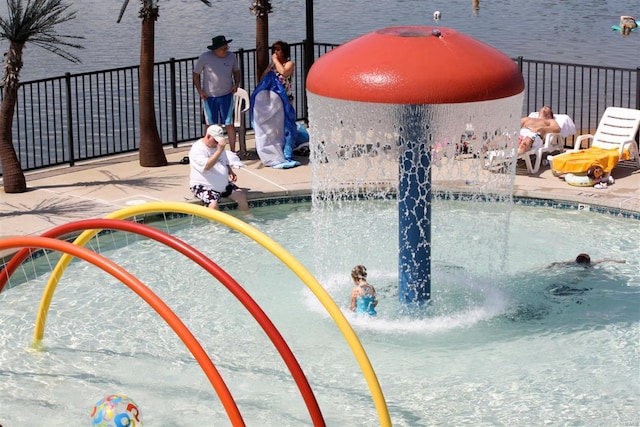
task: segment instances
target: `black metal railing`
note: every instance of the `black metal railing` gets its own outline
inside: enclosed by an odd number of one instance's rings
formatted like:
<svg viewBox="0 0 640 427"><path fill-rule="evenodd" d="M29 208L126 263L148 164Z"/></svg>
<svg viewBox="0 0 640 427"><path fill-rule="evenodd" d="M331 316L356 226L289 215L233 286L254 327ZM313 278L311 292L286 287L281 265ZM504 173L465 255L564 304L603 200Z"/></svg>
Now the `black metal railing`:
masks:
<svg viewBox="0 0 640 427"><path fill-rule="evenodd" d="M136 151L139 146L138 113L138 66L83 73L21 83L14 119L13 140L24 171L66 164L72 166L78 161ZM548 103L556 112L571 115L580 133L594 130L606 106L618 106L640 109L640 67L633 69L527 60L520 57L515 59L524 77L526 86L522 113L525 115ZM176 146L180 143L197 139L202 133L201 102L193 86L192 71L197 57L177 60L173 59L155 64L155 87L157 123L163 144ZM297 120L307 119L307 110L304 66L305 42L291 44L291 53L298 70L292 83ZM240 50L236 52L243 77L243 87L251 94L256 85L255 72L256 50ZM314 58L318 58L338 44L314 44ZM247 111L245 121L250 128L250 115ZM570 137L566 143L571 146L574 140Z"/></svg>

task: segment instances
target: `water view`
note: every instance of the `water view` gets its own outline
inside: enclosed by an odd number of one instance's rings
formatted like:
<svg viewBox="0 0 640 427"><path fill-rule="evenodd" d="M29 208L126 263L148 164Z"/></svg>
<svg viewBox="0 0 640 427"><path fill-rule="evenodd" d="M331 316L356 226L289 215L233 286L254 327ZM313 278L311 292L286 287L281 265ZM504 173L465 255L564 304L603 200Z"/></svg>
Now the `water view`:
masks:
<svg viewBox="0 0 640 427"><path fill-rule="evenodd" d="M456 29L495 47L512 57L522 56L528 59L634 68L640 65L640 31L625 37L611 29L623 14L640 16L637 0L611 0L595 1L569 0L558 2L515 0L403 0L393 1L315 0L314 5L315 42L341 43L382 27L402 25L435 25L432 12L440 10L442 18L436 25ZM83 0L72 5L79 12L75 20L57 29L60 34L82 35L84 50L77 52L83 63L73 64L35 46L28 46L24 53L23 81L58 76L66 72L77 73L138 64L140 43L139 1L131 1L120 24L116 23L123 1ZM161 0L160 17L156 25L156 61L194 57L204 50L213 35L221 33L232 39L232 50L255 48L255 17L249 10L250 0L212 1L213 7L207 7L198 0ZM299 42L305 39L305 1L272 0L273 11L269 16L270 42L281 39L291 42ZM0 13L6 17L6 4L1 2ZM3 52L8 48L4 40L0 45Z"/></svg>

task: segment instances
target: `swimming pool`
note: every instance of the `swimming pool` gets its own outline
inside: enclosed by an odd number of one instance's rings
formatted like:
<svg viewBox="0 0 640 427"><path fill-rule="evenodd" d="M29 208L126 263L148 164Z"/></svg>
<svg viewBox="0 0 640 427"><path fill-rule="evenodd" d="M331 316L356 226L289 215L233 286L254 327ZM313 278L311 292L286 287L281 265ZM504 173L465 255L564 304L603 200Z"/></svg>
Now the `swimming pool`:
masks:
<svg viewBox="0 0 640 427"><path fill-rule="evenodd" d="M640 250L636 242L638 220L585 211L516 205L509 216L505 241L496 242L496 227L478 227L478 219L495 215L487 205L438 200L434 209L432 241L433 302L423 312L407 314L397 300L396 209L394 202L355 202L345 209L336 209L327 231L325 220L316 225L309 203L288 203L253 209L257 228L274 239L311 270L347 316L369 356L381 384L394 425L478 424L633 424L639 406L637 378L640 373L637 343L640 336L638 305L640 301ZM0 422L4 425L64 424L72 420L86 421L94 402L111 393L126 393L138 403L149 425L206 425L229 422L223 409L203 373L183 344L152 310L116 280L84 262L74 262L67 268L53 299L44 341L45 351L28 352L37 307L47 275L1 292L0 355ZM198 267L154 242L122 233L110 233L89 244L146 282L182 319L207 350L229 386L248 425L310 425L309 416L290 375L268 339L244 309L222 286ZM319 302L295 275L248 238L221 225L188 216L156 224L204 252L241 283L274 322L301 363L328 425L377 425L379 421L361 371L345 341ZM352 265L367 264L370 282L377 288L381 300L377 318L358 317L347 311ZM625 258L627 264L603 264L590 268L546 268L552 262L571 259L579 252L589 252L593 258ZM561 284L577 291L565 294L554 292ZM366 221L367 229L356 231L354 221ZM35 261L54 264L55 254ZM333 241L321 242L315 236L334 236ZM497 254L486 253L502 246L507 249Z"/></svg>

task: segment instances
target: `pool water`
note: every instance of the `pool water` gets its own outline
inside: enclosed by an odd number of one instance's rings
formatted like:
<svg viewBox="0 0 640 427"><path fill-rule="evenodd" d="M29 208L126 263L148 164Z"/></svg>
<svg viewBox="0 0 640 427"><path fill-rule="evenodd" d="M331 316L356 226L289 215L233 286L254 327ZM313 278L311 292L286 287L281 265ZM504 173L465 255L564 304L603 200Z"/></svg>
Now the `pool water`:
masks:
<svg viewBox="0 0 640 427"><path fill-rule="evenodd" d="M640 221L583 211L517 206L508 214L494 212L488 205L439 200L434 202L432 230L432 304L409 315L397 299L397 214L394 202L357 202L334 211L327 231L328 221L315 219L309 204L285 204L254 209L254 225L285 248L313 272L347 316L369 356L383 390L394 425L632 425L638 421L640 363L640 248L637 243ZM42 351L29 351L36 313L47 274L0 293L0 422L3 426L88 424L93 404L109 394L124 393L136 401L148 426L229 425L228 417L199 365L171 329L129 289L92 265L75 260L65 271L51 304ZM173 309L205 347L233 394L247 425L276 426L311 425L310 418L291 375L263 331L231 294L206 272L157 243L121 233L111 233L91 242L88 246L119 263L147 284ZM250 293L280 330L305 372L328 425L380 425L364 376L342 335L319 302L290 271L266 250L239 233L198 218L188 217L154 224L191 244L225 269ZM351 267L365 263L380 300L376 319L348 312ZM627 260L626 264L602 263L587 269L570 266L549 268L549 263L570 260L579 252L589 252L592 259L611 258ZM54 255L39 258L39 264L56 263Z"/></svg>

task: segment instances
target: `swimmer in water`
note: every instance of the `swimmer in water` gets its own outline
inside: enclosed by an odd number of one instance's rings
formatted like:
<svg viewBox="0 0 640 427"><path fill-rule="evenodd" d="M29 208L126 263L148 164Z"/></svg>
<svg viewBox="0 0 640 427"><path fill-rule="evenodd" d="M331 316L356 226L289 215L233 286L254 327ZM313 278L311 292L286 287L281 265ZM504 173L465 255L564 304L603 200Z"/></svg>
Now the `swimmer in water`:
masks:
<svg viewBox="0 0 640 427"><path fill-rule="evenodd" d="M354 283L354 287L351 294L350 310L359 313L367 314L373 316L377 315L375 308L378 303L376 291L366 280L367 274L366 266L358 265L352 269L351 276Z"/></svg>
<svg viewBox="0 0 640 427"><path fill-rule="evenodd" d="M592 261L589 255L585 253L579 253L574 260L563 262L555 262L549 265L549 267L558 266L562 266L577 265L587 267L601 263L606 262L623 263L627 262L624 260L620 260L605 258L606 259L596 260Z"/></svg>
<svg viewBox="0 0 640 427"><path fill-rule="evenodd" d="M574 260L563 262L556 262L549 265L549 267L568 266L577 266L587 268L597 264L607 262L622 263L626 263L626 261L606 258L604 259L592 261L587 253L579 253ZM551 284L545 291L548 295L557 296L570 296L581 295L590 290L592 288L574 288L565 284Z"/></svg>

